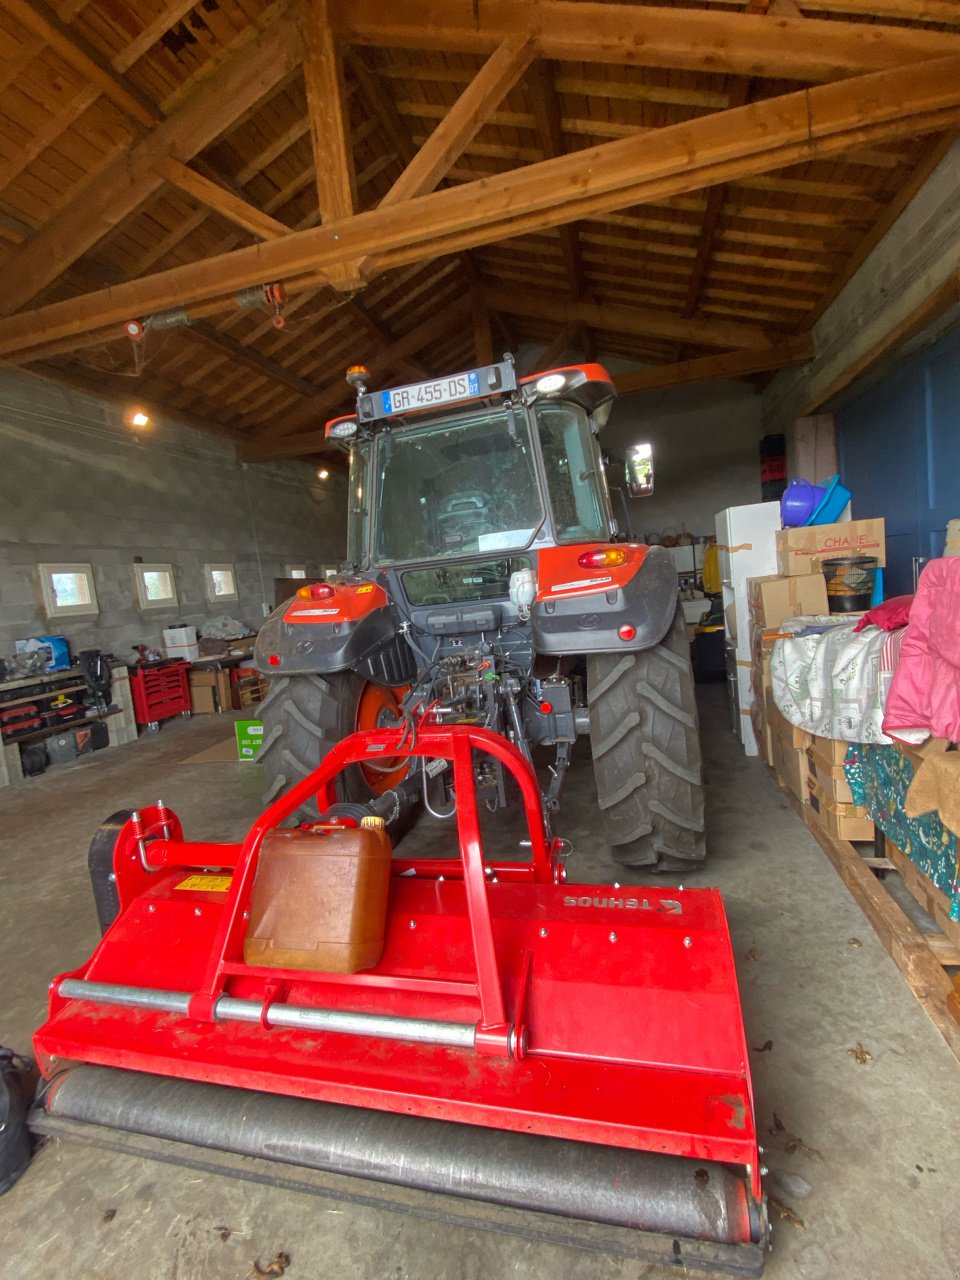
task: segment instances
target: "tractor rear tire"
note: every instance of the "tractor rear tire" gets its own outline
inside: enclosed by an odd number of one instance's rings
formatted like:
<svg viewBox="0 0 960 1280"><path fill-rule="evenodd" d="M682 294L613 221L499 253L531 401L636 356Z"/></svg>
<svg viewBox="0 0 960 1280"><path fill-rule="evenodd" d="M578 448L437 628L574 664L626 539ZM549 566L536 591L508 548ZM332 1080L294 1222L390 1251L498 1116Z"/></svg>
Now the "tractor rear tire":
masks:
<svg viewBox="0 0 960 1280"><path fill-rule="evenodd" d="M661 643L648 650L620 655L599 655L588 658L587 681L591 742L599 806L613 857L625 866L667 871L695 866L705 858L704 794L695 689L682 607L678 606L672 627Z"/></svg>
<svg viewBox="0 0 960 1280"><path fill-rule="evenodd" d="M264 729L262 746L256 760L264 766L267 781L266 801L271 802L314 770L333 746L356 729L359 700L366 682L354 673L348 671L322 677L313 674L278 677L271 680L271 687L259 710ZM339 800L363 804L370 800L373 794L358 765L351 765L338 776L336 787ZM406 804L386 827L395 844L414 823L419 805ZM297 810L293 817L299 822L317 820L319 815L316 803L311 801Z"/></svg>

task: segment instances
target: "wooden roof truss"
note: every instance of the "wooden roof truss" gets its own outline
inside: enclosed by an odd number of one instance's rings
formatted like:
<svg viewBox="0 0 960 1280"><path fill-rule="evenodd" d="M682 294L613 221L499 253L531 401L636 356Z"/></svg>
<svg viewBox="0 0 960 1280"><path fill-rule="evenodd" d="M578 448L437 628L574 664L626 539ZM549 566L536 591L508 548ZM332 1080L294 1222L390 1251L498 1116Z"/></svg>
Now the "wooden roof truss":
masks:
<svg viewBox="0 0 960 1280"><path fill-rule="evenodd" d="M811 326L928 175L960 128L960 7L943 0L666 0L660 4L549 0L63 0L0 0L0 359L108 396L148 400L182 419L235 437L249 459L308 456L323 452L322 421L349 401L342 368L361 359L379 380L420 379L489 359L507 344L540 343L548 361L599 353L653 366L617 379L624 391L713 377L761 376L812 357ZM131 319L146 325L145 337L132 345L123 327ZM276 283L287 291L285 305L261 290Z"/></svg>

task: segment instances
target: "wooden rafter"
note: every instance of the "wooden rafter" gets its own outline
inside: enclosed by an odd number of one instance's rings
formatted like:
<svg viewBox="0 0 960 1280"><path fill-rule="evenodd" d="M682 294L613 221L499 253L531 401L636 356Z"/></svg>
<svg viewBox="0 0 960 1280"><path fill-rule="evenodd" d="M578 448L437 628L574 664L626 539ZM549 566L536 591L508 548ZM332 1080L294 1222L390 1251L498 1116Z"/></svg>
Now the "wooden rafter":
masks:
<svg viewBox="0 0 960 1280"><path fill-rule="evenodd" d="M545 158L551 160L565 153L561 116L556 91L549 65L542 61L536 61L531 68L527 82L531 98L534 116ZM562 252L572 295L577 299L584 295L585 281L576 223L565 223L558 228Z"/></svg>
<svg viewBox="0 0 960 1280"><path fill-rule="evenodd" d="M49 10L44 0L4 0L4 10L26 29L32 32L85 79L94 85L128 116L142 126L151 127L163 118L161 112L140 93L127 83L100 56L64 25L53 11Z"/></svg>
<svg viewBox="0 0 960 1280"><path fill-rule="evenodd" d="M364 60L356 50L344 50L345 63L379 126L382 136L389 140L404 167L411 161L416 152L416 148L403 124L398 118L396 108L384 91L382 82L367 66Z"/></svg>
<svg viewBox="0 0 960 1280"><path fill-rule="evenodd" d="M737 346L761 350L771 345L771 338L761 327L724 320L690 320L662 311L573 300L557 294L534 290L508 290L491 288L484 291L485 301L492 310L575 326L586 324L596 329L726 348Z"/></svg>
<svg viewBox="0 0 960 1280"><path fill-rule="evenodd" d="M411 159L380 203L381 208L389 207L435 190L464 149L476 136L492 112L525 72L533 57L532 41L509 38L503 41L494 51L424 144ZM360 274L366 278L377 271L377 258L373 256L360 262Z"/></svg>
<svg viewBox="0 0 960 1280"><path fill-rule="evenodd" d="M525 72L533 57L533 46L530 40L510 37L501 42L388 192L381 202L383 208L434 191L454 162L479 131L491 113Z"/></svg>
<svg viewBox="0 0 960 1280"><path fill-rule="evenodd" d="M321 393L321 388L288 369L281 364L250 347L246 346L230 336L221 332L208 323L200 321L192 323L187 332L198 340L239 362L256 372L295 391L301 396L314 397Z"/></svg>
<svg viewBox="0 0 960 1280"><path fill-rule="evenodd" d="M601 62L816 81L824 81L942 56L960 47L960 36L917 29L809 18L797 19L690 9L678 10L645 5L588 3L574 0L484 0L482 6L468 0L370 0L331 0L331 12L340 35L350 42L391 48L434 49L446 52L488 53L508 36L529 36L536 41L539 56L558 61Z"/></svg>
<svg viewBox="0 0 960 1280"><path fill-rule="evenodd" d="M158 162L157 169L166 181L198 202L261 239L273 239L290 233L291 229L241 198L223 186L168 155Z"/></svg>
<svg viewBox="0 0 960 1280"><path fill-rule="evenodd" d="M11 313L27 303L159 187L164 179L156 166L170 155L183 162L202 150L289 73L299 59L299 39L290 24L279 23L252 47L228 60L174 114L110 163L95 183L89 184L6 265L0 310Z"/></svg>
<svg viewBox="0 0 960 1280"><path fill-rule="evenodd" d="M388 347L381 348L366 363L372 377L378 378L399 359L404 359L434 343L467 318L471 304L469 297L459 297ZM243 447L242 456L248 460L262 460L275 457L295 457L308 455L325 446L323 430L313 430L300 434L279 438L265 434ZM350 393L346 383L339 379L296 417L301 421L311 419L321 421L348 401Z"/></svg>
<svg viewBox="0 0 960 1280"><path fill-rule="evenodd" d="M806 160L839 154L853 146L948 129L960 121L960 55L952 56L787 95L674 125L504 174L495 183L479 182L438 192L180 268L96 294L48 305L32 313L0 320L0 354L43 348L43 343L106 327L132 315L228 297L237 289L271 279L284 279L294 291L310 287L333 268L376 252L390 266L419 261L575 219L777 170Z"/></svg>
<svg viewBox="0 0 960 1280"><path fill-rule="evenodd" d="M528 367L524 372L531 372L548 370L558 365L562 358L580 339L582 328L581 321L573 320L564 326L557 336L532 362L528 361Z"/></svg>
<svg viewBox="0 0 960 1280"><path fill-rule="evenodd" d="M110 61L115 70L122 73L129 69L161 39L167 31L176 25L195 7L197 0L169 0L162 9L119 54Z"/></svg>
<svg viewBox="0 0 960 1280"><path fill-rule="evenodd" d="M786 339L764 350L734 351L657 366L644 370L616 375L614 379L619 393L637 392L715 379L744 377L755 373L781 369L806 363L814 357L813 341L807 334L798 337Z"/></svg>
<svg viewBox="0 0 960 1280"><path fill-rule="evenodd" d="M490 312L480 296L475 294L473 298L473 326L474 358L478 367L493 363L494 359Z"/></svg>
<svg viewBox="0 0 960 1280"><path fill-rule="evenodd" d="M324 223L348 218L356 210L356 184L350 132L349 112L342 60L336 37L329 20L328 0L307 0L302 9L303 65L315 166L319 209Z"/></svg>

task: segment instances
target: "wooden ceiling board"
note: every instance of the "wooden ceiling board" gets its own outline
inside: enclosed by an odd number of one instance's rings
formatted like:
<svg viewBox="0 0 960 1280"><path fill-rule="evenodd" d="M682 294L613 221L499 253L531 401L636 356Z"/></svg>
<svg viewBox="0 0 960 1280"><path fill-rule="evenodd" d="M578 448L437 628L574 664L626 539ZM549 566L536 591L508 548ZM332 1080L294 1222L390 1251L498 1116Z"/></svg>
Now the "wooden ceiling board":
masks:
<svg viewBox="0 0 960 1280"><path fill-rule="evenodd" d="M802 334L824 307L944 147L946 123L939 132L860 141L845 152L732 178L723 183L587 216L567 225L505 235L452 256L442 235L435 258L396 268L389 253L363 280L293 280L286 329L275 329L266 310L243 311L227 297L188 309L204 316L206 338L185 328L149 334L141 377L129 379L133 354L115 322L38 349L33 364L164 400L199 421L229 426L241 438L305 433L322 417L302 388L319 387L318 405L338 398L345 363L377 359L457 299L486 287L576 299L578 290L594 303L768 328L771 334ZM148 134L136 102L155 104L158 118L179 110L233 59L249 59L276 24L293 22L300 0L58 0L55 50L0 2L0 273L16 269L18 246L73 208L79 192L108 172L113 159ZM277 75L196 154L175 155L210 185L188 183L189 196L165 181L96 240L25 307L82 297L99 287L173 268L202 271L219 256L258 242L235 218L276 237L264 214L293 231L321 224L303 72L296 66ZM676 65L620 64L598 47L591 58L537 63L492 102L440 174L437 188L452 188L621 140L639 160L658 130L695 123L738 103L768 101L796 91L799 82L765 68L759 79L718 72L683 55ZM361 211L378 207L416 150L443 133L448 116L492 51L441 40L442 22L402 49L375 38L344 48L345 130ZM931 58L939 30L947 52L960 31L960 5L927 0L797 0L813 25L789 30L837 33L829 42L849 58L863 28L874 27L888 50L905 38ZM473 360L474 336L470 318L396 361L387 376L398 380ZM767 29L753 19L734 27L743 0L667 0L658 7L673 14L659 29L672 37L706 13L755 38ZM599 351L662 364L677 360L677 340L593 331ZM554 343L560 330L543 316L493 316L495 341ZM505 9L493 0L483 13L516 16L525 0ZM449 0L424 0L423 13L442 13ZM411 7L400 4L383 9L384 25ZM354 14L331 0L335 23ZM375 10L357 1L363 22Z"/></svg>

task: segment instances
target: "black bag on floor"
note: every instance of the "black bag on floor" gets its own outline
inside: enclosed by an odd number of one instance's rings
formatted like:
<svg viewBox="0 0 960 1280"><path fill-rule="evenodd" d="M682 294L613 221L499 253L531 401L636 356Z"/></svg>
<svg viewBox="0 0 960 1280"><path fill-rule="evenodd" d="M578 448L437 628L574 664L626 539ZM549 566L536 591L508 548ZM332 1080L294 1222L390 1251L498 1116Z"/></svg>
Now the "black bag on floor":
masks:
<svg viewBox="0 0 960 1280"><path fill-rule="evenodd" d="M26 1117L33 1091L34 1068L30 1060L0 1045L0 1196L10 1189L24 1171L29 1163L32 1151L32 1138L27 1128Z"/></svg>

